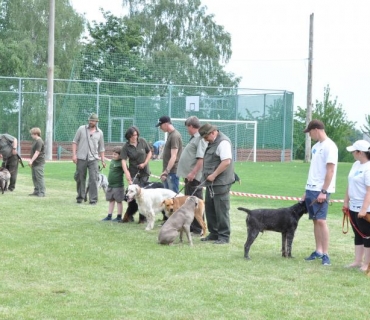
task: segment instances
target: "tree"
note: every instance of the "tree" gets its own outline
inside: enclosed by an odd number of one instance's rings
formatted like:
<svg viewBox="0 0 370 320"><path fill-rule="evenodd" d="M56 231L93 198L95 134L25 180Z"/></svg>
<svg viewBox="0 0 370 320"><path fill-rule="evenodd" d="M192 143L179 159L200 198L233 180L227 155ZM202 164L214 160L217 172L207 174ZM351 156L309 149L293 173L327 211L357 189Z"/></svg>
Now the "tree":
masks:
<svg viewBox="0 0 370 320"><path fill-rule="evenodd" d="M31 78L46 78L48 65L47 60L48 44L49 0L2 0L0 7L0 74L4 76ZM29 95L26 99L22 99L20 104L16 90L19 88L18 81L10 80L2 80L0 86L10 93L5 95L1 102L0 113L0 118L7 127L17 117L17 113L21 112L22 120L21 136L29 138L28 129L34 126L40 127L44 130L46 118L39 115L45 114L45 101L44 94L46 90L46 81L28 80L22 82L21 89L24 95L28 92L40 93L35 95ZM55 78L69 78L72 64L76 54L81 48L80 40L84 27L84 19L74 11L68 0L57 0L56 5L55 34L55 55L54 72ZM59 90L56 86L55 91Z"/></svg>
<svg viewBox="0 0 370 320"><path fill-rule="evenodd" d="M148 58L151 65L150 81L154 83L193 85L202 86L219 86L230 87L237 86L241 80L233 75L235 74L225 72L223 64L227 63L232 55L230 34L224 30L223 26L217 25L214 21L214 16L206 14L206 7L201 6L201 0L124 0L123 4L129 6L129 17L141 27L142 33L145 37L141 52L144 57Z"/></svg>
<svg viewBox="0 0 370 320"><path fill-rule="evenodd" d="M355 128L355 122L347 120L346 112L343 110L342 105L337 103L337 97L333 101L331 98L329 85L323 89L324 91L323 101L316 100L315 106L312 112L312 119L320 119L325 125L325 130L329 138L330 138L337 144L339 152L339 161L354 161L350 154L346 150L346 146L351 145L358 137L359 132ZM306 110L298 106L298 110L295 114L296 119L295 122L295 127L300 128L294 134L294 150L296 150L296 157L303 159L304 153L304 140L305 138L303 132L305 126Z"/></svg>
<svg viewBox="0 0 370 320"><path fill-rule="evenodd" d="M47 73L47 54L49 7L49 0L2 0L3 4L0 8L0 56L1 62L0 69L0 73L4 75L20 77L37 77L44 78ZM76 13L67 0L56 1L55 40L55 77L68 78L74 56L81 50L80 40L83 30L84 19Z"/></svg>
<svg viewBox="0 0 370 320"><path fill-rule="evenodd" d="M366 124L361 128L361 131L365 134L370 138L370 115L365 115Z"/></svg>
<svg viewBox="0 0 370 320"><path fill-rule="evenodd" d="M93 20L92 24L88 24L89 37L87 38L88 42L84 49L84 64L82 68L80 78L85 79L100 79L106 81L133 82L145 82L145 71L146 67L144 61L140 56L139 51L143 43L143 37L137 24L126 17L120 18L115 16L109 12L105 12L101 9L105 22L98 23Z"/></svg>

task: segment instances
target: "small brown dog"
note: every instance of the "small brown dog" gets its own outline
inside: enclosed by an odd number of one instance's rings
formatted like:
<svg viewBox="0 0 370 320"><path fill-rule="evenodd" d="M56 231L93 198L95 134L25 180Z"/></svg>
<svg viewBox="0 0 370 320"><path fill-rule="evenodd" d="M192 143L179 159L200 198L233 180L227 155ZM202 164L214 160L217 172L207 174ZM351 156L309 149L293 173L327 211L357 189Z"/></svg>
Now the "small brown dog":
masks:
<svg viewBox="0 0 370 320"><path fill-rule="evenodd" d="M164 204L165 208L166 216L171 216L173 212L177 211L185 202L190 196L177 196L179 197L165 199L162 203ZM206 234L206 225L203 219L205 208L204 201L200 199L199 199L197 207L195 209L194 213L194 217L202 228L202 232L201 237L204 237Z"/></svg>

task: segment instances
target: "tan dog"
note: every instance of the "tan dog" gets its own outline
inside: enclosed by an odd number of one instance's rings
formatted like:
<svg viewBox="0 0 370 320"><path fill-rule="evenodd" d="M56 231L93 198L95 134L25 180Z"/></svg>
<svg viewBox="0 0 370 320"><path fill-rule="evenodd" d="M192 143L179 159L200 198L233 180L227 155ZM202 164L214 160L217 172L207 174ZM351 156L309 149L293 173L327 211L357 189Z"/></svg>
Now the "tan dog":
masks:
<svg viewBox="0 0 370 320"><path fill-rule="evenodd" d="M158 237L158 243L172 245L176 238L180 233L180 242L182 242L182 237L184 230L186 234L191 247L193 244L190 230L190 226L194 219L194 213L198 205L201 200L194 196L190 196L192 197L187 197L185 203L169 217L167 221L163 225L160 230Z"/></svg>
<svg viewBox="0 0 370 320"><path fill-rule="evenodd" d="M188 197L189 199L189 196L179 196L175 198L164 199L163 203L165 207L166 216L171 216L173 212L177 211L185 202ZM202 232L201 236L204 237L206 234L206 225L203 219L203 217L205 209L204 201L200 199L199 198L198 205L195 209L194 213L194 217L202 228Z"/></svg>

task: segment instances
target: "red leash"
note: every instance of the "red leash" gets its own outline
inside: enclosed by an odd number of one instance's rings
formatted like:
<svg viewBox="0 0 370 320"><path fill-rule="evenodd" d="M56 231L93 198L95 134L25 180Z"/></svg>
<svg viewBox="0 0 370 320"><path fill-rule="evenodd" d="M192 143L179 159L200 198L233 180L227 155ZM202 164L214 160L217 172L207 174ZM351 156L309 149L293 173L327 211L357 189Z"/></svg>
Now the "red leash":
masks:
<svg viewBox="0 0 370 320"><path fill-rule="evenodd" d="M353 222L348 208L344 208L344 206L342 209L344 214L343 219L342 231L344 234L348 232L348 217L353 227L358 233L361 237L366 239L370 239L370 236L367 236L362 233L356 226ZM347 232L344 232L343 227L344 227L345 215L347 218Z"/></svg>

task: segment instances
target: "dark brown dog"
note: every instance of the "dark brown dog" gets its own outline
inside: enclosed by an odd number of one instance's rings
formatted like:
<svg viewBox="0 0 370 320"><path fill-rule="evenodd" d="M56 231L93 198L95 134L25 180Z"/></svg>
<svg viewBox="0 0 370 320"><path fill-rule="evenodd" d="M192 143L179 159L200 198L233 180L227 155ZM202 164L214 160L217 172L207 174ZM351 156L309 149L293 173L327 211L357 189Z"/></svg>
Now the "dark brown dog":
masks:
<svg viewBox="0 0 370 320"><path fill-rule="evenodd" d="M246 220L248 235L247 240L244 246L244 256L246 259L250 259L249 252L251 246L260 232L264 232L265 230L278 232L282 233L282 257L292 257L291 253L292 249L292 244L296 228L297 228L299 220L303 214L308 212L304 202L299 202L291 207L276 209L259 209L251 210L241 207L237 208L248 213Z"/></svg>

